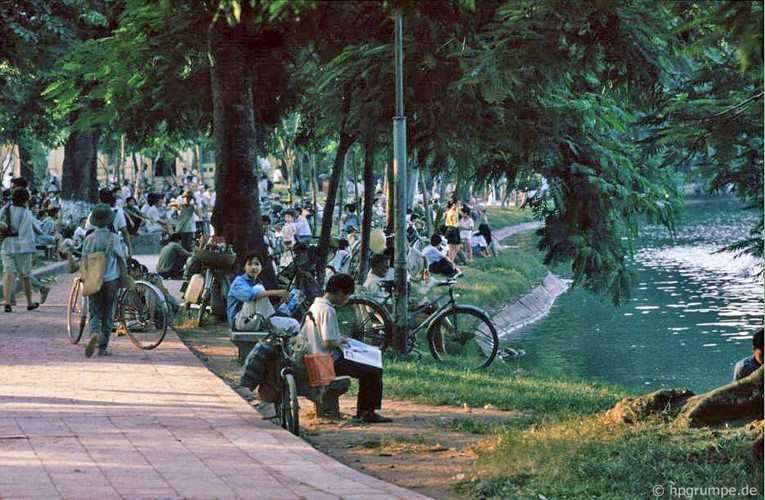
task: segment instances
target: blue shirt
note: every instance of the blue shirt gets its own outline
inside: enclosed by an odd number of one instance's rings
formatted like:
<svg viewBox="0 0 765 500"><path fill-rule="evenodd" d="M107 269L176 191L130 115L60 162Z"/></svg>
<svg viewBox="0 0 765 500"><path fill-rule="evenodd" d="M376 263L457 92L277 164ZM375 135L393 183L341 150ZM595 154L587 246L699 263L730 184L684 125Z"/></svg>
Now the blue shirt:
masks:
<svg viewBox="0 0 765 500"><path fill-rule="evenodd" d="M227 317L230 327L234 328L234 321L237 314L242 308L245 302L255 300L258 294L266 290L259 280L251 280L246 273L237 277L230 286L227 298Z"/></svg>
<svg viewBox="0 0 765 500"><path fill-rule="evenodd" d="M748 376L756 370L761 366L754 358L754 356L750 356L737 362L734 368L734 382L738 380L742 379Z"/></svg>

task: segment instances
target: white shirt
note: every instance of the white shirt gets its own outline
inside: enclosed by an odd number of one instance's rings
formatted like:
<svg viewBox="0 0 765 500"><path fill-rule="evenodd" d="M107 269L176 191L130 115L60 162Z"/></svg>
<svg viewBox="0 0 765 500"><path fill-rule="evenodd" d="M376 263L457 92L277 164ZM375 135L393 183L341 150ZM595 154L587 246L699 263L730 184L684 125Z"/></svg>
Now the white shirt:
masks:
<svg viewBox="0 0 765 500"><path fill-rule="evenodd" d="M422 253L428 260L429 265L438 262L444 258L443 254L435 246L429 245L423 249Z"/></svg>
<svg viewBox="0 0 765 500"><path fill-rule="evenodd" d="M322 297L317 297L314 301L309 310L313 316L313 320L309 317L306 318L302 331L312 354L325 353L325 355L330 352L324 348L324 341L328 340L333 341L340 341L341 337L335 308L329 300Z"/></svg>
<svg viewBox="0 0 765 500"><path fill-rule="evenodd" d="M344 250L338 250L335 255L334 258L329 265L337 272L343 272L342 268L344 263L344 259L350 255L348 251Z"/></svg>
<svg viewBox="0 0 765 500"><path fill-rule="evenodd" d="M121 229L127 226L126 218L122 209L118 207L113 207L112 209L115 213L115 218L113 223L113 227L116 233L120 233ZM92 225L90 221L90 214L86 224L86 230L96 229L94 228L96 227Z"/></svg>
<svg viewBox="0 0 765 500"><path fill-rule="evenodd" d="M481 247L485 248L488 247L487 243L484 236L480 233L475 233L471 238L470 246L475 247Z"/></svg>
<svg viewBox="0 0 765 500"><path fill-rule="evenodd" d="M310 236L312 235L310 227L308 222L306 218L301 215L297 219L294 223L297 236Z"/></svg>

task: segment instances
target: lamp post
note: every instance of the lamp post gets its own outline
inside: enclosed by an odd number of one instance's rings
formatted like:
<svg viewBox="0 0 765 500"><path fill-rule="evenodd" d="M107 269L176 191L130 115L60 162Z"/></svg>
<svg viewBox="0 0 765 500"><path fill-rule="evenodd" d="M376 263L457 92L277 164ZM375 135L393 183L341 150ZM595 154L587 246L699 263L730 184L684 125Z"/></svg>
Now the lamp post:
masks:
<svg viewBox="0 0 765 500"><path fill-rule="evenodd" d="M407 283L407 268L405 238L407 180L406 157L406 119L404 115L403 90L403 23L401 11L396 11L394 15L395 19L395 30L394 34L396 113L393 119L393 141L394 155L393 166L395 183L394 184L394 277L396 289L394 308L395 323L394 332L394 341L399 353L406 353L407 313L408 298Z"/></svg>

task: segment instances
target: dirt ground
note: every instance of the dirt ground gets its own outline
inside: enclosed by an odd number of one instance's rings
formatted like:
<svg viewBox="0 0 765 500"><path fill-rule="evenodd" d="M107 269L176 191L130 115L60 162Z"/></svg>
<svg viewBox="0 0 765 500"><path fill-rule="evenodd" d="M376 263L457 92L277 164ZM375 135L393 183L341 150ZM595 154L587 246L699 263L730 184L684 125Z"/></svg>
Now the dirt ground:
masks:
<svg viewBox="0 0 765 500"><path fill-rule="evenodd" d="M441 499L461 498L453 487L469 478L475 457L472 447L482 439L483 435L474 431L498 425L509 420L523 417L522 414L486 408L460 408L441 406L435 407L402 401L384 400L382 414L395 419L392 424L369 425L352 418L355 413L355 396L345 396L340 399L341 411L345 417L340 420L315 419L312 401L300 399L300 415L301 437L320 451L357 470L428 496ZM178 332L185 342L210 370L219 375L266 417L273 416L273 405L259 403L250 391L236 385L241 367L236 361L236 349L219 327L206 327L201 330L189 328L177 328Z"/></svg>

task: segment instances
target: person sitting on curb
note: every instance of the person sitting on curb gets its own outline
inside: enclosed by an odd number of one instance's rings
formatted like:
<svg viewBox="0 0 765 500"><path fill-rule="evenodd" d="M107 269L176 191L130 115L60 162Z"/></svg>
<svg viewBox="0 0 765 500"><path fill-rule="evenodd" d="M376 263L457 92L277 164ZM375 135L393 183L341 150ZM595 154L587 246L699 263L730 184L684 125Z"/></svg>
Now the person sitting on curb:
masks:
<svg viewBox="0 0 765 500"><path fill-rule="evenodd" d="M430 244L423 249L422 253L428 260L429 264L428 269L431 274L440 274L449 277L453 276L459 272L459 271L446 256L444 256L441 250L442 240L439 234L432 235Z"/></svg>
<svg viewBox="0 0 765 500"><path fill-rule="evenodd" d="M90 215L90 224L96 228L84 239L81 258L86 259L89 254L97 252L105 252L105 270L101 289L89 298L89 312L91 328L91 335L85 350L85 357L91 357L94 353L97 346L99 356L106 356L111 355L107 350L110 337L113 327L114 308L117 300L120 286L120 272L117 259L127 260L121 241L116 233L112 232L109 228L114 222L116 213L109 205L100 202L93 209Z"/></svg>
<svg viewBox="0 0 765 500"><path fill-rule="evenodd" d="M323 353L332 355L336 375L346 375L359 380L359 389L357 399L357 412L356 417L367 423L385 423L393 421L378 414L376 410L381 408L383 387L383 369L345 359L342 350L344 339L340 332L337 316L336 308L343 307L355 290L355 284L351 275L340 273L331 277L327 283L325 295L316 298L311 306L302 331L309 346L309 351L313 354Z"/></svg>
<svg viewBox="0 0 765 500"><path fill-rule="evenodd" d="M763 363L763 328L761 328L755 332L752 338L752 349L753 355L743 359L737 362L734 368L734 382L741 379L745 378L759 368Z"/></svg>
<svg viewBox="0 0 765 500"><path fill-rule="evenodd" d="M227 314L228 322L232 330L247 332L258 331L263 327L262 320L264 319L277 329L286 332L297 332L300 327L299 322L292 318L277 316L273 316L276 311L268 298L277 297L284 299L290 296L288 290L266 290L259 278L263 268L260 258L257 254L250 254L245 258L244 273L236 278L230 286L227 298Z"/></svg>

